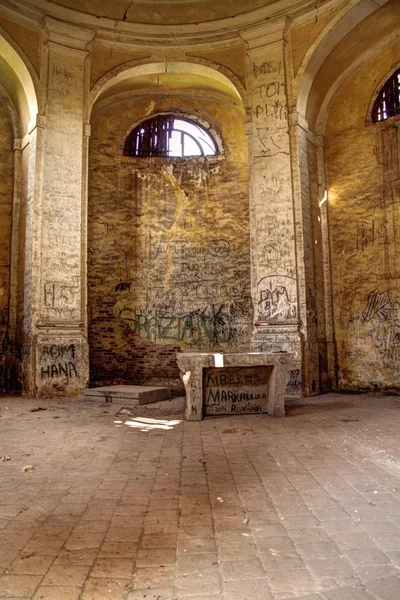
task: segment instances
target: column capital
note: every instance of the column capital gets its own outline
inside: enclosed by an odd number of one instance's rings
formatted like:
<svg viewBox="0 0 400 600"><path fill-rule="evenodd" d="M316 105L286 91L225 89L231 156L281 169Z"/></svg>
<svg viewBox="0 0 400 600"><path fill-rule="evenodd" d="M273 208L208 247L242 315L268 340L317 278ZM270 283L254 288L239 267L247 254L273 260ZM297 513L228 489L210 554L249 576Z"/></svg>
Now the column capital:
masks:
<svg viewBox="0 0 400 600"><path fill-rule="evenodd" d="M286 42L285 35L289 22L288 17L281 17L255 26L245 31L241 32L241 37L247 44L247 53L251 56L255 56L273 48L283 46Z"/></svg>
<svg viewBox="0 0 400 600"><path fill-rule="evenodd" d="M289 113L289 119L288 117L290 127L297 126L301 127L307 134L309 130L307 119L300 113L296 111Z"/></svg>
<svg viewBox="0 0 400 600"><path fill-rule="evenodd" d="M83 136L89 138L91 137L91 124L89 123L83 123Z"/></svg>
<svg viewBox="0 0 400 600"><path fill-rule="evenodd" d="M74 25L67 23L61 22L49 17L45 17L44 27L48 36L47 44L49 48L55 48L66 51L79 53L80 52L85 52L88 44L93 40L95 33L93 30Z"/></svg>

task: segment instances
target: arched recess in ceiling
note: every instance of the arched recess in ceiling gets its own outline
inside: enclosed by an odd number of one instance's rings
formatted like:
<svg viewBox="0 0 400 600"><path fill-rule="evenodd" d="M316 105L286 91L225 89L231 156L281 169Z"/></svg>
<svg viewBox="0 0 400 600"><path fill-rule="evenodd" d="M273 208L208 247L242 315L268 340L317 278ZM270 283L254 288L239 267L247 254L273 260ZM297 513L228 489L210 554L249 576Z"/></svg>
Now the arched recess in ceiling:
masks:
<svg viewBox="0 0 400 600"><path fill-rule="evenodd" d="M19 136L23 136L27 134L36 122L36 116L38 112L38 101L34 81L37 77L32 68L28 69L28 61L23 60L21 57L22 52L8 35L0 29L0 83L4 93L6 104L10 103L18 118L19 124L18 131L16 131L16 122L13 118L14 134Z"/></svg>
<svg viewBox="0 0 400 600"><path fill-rule="evenodd" d="M123 69L119 67L109 72L98 81L92 89L89 110L89 118L94 106L100 106L132 93L139 94L143 93L152 94L171 92L176 91L179 95L192 94L198 91L205 94L224 99L244 114L245 91L243 86L236 76L219 65L209 66L210 62L204 60L197 62L184 62L180 61L149 63L145 63L133 66L125 65Z"/></svg>
<svg viewBox="0 0 400 600"><path fill-rule="evenodd" d="M394 41L399 34L400 18L397 0L381 0L379 9L376 2L355 2L350 10L346 9L337 15L334 20L321 34L307 54L300 68L293 86L296 97L296 110L306 118L310 129L318 135L323 133L330 106L339 89L354 73L363 62Z"/></svg>

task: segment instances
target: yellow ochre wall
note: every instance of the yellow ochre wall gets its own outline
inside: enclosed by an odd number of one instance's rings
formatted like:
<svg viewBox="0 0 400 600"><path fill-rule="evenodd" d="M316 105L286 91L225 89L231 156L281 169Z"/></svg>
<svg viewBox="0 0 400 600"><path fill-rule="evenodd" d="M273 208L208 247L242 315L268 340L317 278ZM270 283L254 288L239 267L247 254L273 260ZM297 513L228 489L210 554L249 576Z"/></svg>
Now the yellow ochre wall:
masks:
<svg viewBox="0 0 400 600"><path fill-rule="evenodd" d="M247 145L244 129L244 117L237 109L211 99L170 95L156 99L143 97L128 99L100 110L93 116L89 169L88 264L89 340L91 350L91 381L166 382L179 385L175 351L235 351L249 348L253 316L250 289L250 268ZM222 141L223 153L217 157L181 159L155 158L141 159L122 156L123 142L131 125L159 112L197 116L210 125Z"/></svg>
<svg viewBox="0 0 400 600"><path fill-rule="evenodd" d="M392 71L399 57L400 43L386 49L365 64L341 90L332 107L326 129L326 156L328 192L335 336L337 343L337 367L339 388L348 389L388 389L400 385L400 236L399 163L396 126L392 119L380 124L368 123L368 109L374 94L387 74Z"/></svg>

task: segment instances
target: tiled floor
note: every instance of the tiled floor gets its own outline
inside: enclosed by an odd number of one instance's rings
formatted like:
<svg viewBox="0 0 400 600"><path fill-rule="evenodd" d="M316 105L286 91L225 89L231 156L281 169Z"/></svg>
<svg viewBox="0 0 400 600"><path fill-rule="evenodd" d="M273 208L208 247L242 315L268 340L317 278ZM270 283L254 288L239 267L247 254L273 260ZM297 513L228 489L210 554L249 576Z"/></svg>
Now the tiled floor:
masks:
<svg viewBox="0 0 400 600"><path fill-rule="evenodd" d="M42 600L167 600L189 598L200 600L292 600L400 600L400 398L359 395L329 395L289 405L288 418L275 420L263 415L208 418L201 422L183 422L181 399L142 408L136 414L117 414L121 407L80 401L40 401L9 397L0 399L0 565L0 597Z"/></svg>

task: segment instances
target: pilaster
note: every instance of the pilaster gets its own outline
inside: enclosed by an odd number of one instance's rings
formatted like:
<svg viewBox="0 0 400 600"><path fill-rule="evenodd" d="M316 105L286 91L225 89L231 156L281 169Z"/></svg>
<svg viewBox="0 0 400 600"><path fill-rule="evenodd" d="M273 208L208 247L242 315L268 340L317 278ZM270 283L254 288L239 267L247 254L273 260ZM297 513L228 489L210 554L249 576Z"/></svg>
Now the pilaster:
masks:
<svg viewBox="0 0 400 600"><path fill-rule="evenodd" d="M299 394L300 371L302 343L299 327L299 307L292 183L290 139L285 74L284 45L285 18L266 25L251 34L246 34L248 63L248 76L247 85L252 118L247 127L248 133L250 169L250 223L252 255L252 292L254 307L253 349L261 351L294 351L298 366L293 373L288 391Z"/></svg>
<svg viewBox="0 0 400 600"><path fill-rule="evenodd" d="M85 270L86 256L86 210L82 208L82 201L86 193L86 174L87 138L83 120L85 93L85 60L88 54L86 47L93 37L93 33L84 29L47 19L45 25L48 38L44 48L47 55L47 104L45 144L43 154L43 175L40 211L40 233L35 247L41 251L37 261L39 265L39 284L32 300L38 306L31 327L33 335L33 354L30 361L34 382L33 393L38 396L49 396L59 394L65 396L78 394L86 387L88 379L88 350L86 330Z"/></svg>

